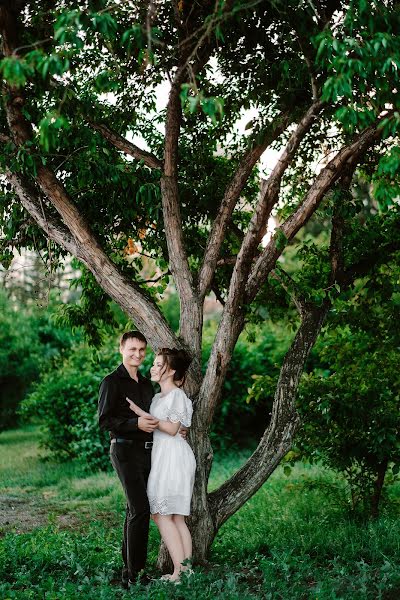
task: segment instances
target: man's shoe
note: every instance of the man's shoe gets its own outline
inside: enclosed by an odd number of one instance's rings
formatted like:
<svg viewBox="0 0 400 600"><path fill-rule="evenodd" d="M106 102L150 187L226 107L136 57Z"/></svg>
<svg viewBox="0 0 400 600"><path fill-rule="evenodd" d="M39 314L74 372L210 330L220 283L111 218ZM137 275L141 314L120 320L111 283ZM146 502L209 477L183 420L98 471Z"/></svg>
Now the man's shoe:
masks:
<svg viewBox="0 0 400 600"><path fill-rule="evenodd" d="M150 576L146 574L139 575L133 582L130 578L128 581L128 589L130 589L134 588L138 584L142 586L146 586L150 584L153 580Z"/></svg>
<svg viewBox="0 0 400 600"><path fill-rule="evenodd" d="M129 580L121 579L120 582L121 587L126 590L130 589L129 588Z"/></svg>
<svg viewBox="0 0 400 600"><path fill-rule="evenodd" d="M129 587L129 578L128 571L126 567L125 566L122 570L121 577L121 585L124 589L128 589Z"/></svg>

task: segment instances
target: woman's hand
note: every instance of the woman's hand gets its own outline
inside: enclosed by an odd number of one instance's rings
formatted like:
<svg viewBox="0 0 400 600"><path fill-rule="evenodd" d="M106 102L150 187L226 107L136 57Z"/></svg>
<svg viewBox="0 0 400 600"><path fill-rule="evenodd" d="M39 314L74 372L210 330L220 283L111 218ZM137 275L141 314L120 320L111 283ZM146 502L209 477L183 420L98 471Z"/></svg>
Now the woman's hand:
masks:
<svg viewBox="0 0 400 600"><path fill-rule="evenodd" d="M150 417L151 415L147 412L142 409L137 405L130 399L127 396L126 399L129 404L129 408L139 417Z"/></svg>
<svg viewBox="0 0 400 600"><path fill-rule="evenodd" d="M149 413L143 410L138 406L130 399L127 396L126 399L129 404L130 409L138 416L138 429L148 433L152 433L158 426L159 420L154 417Z"/></svg>

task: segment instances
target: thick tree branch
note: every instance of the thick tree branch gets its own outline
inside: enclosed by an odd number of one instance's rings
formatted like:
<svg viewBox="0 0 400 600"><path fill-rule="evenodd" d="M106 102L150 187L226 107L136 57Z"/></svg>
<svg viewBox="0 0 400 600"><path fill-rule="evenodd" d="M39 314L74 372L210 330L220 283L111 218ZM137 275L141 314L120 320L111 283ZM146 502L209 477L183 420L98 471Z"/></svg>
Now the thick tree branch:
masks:
<svg viewBox="0 0 400 600"><path fill-rule="evenodd" d="M39 194L32 184L23 176L12 173L8 170L4 173L17 195L22 205L29 214L48 237L66 250L72 255L83 261L84 256L80 256L79 247L68 229L59 221L49 214Z"/></svg>
<svg viewBox="0 0 400 600"><path fill-rule="evenodd" d="M288 241L292 239L308 220L315 211L326 194L341 174L344 167L354 165L371 145L382 135L378 125L382 119L388 117L387 113L385 116L378 119L375 124L366 129L349 145L341 149L337 154L319 174L310 188L299 208L283 223L260 255L252 269L246 288L246 300L250 301L254 298L263 282L284 250L284 245L277 242L279 234Z"/></svg>
<svg viewBox="0 0 400 600"><path fill-rule="evenodd" d="M304 311L302 321L294 340L283 361L275 394L270 425L265 432L256 450L242 467L228 480L221 487L214 491L208 496L211 514L214 514L214 525L217 529L249 499L263 484L276 468L291 446L293 438L299 424L299 419L295 405L295 399L298 385L307 357L318 335L330 306L326 304L321 307L309 307Z"/></svg>
<svg viewBox="0 0 400 600"><path fill-rule="evenodd" d="M179 347L179 342L162 315L155 305L136 284L120 273L117 268L106 255L96 240L81 216L53 174L47 169L41 167L38 171L37 181L49 201L54 205L68 229L61 225L53 218L43 213L39 197L35 189L25 179L7 172L7 177L14 188L24 207L48 236L82 262L92 272L100 286L131 316L137 326L144 334L153 348L163 345Z"/></svg>
<svg viewBox="0 0 400 600"><path fill-rule="evenodd" d="M179 342L157 307L143 292L140 288L120 273L117 268L107 256L93 235L89 227L68 196L53 173L45 167L38 167L36 180L43 191L55 207L78 243L86 265L92 272L103 289L125 310L131 315L135 323L146 336L153 348L163 344L179 346Z"/></svg>
<svg viewBox="0 0 400 600"><path fill-rule="evenodd" d="M201 348L202 319L203 319L202 305L195 294L193 278L189 265L185 244L180 210L177 172L178 154L178 142L180 129L181 111L179 92L180 88L177 82L173 82L171 89L167 110L164 163L164 173L161 179L161 189L164 223L170 267L178 292L180 300L180 335L191 351L193 356L199 360Z"/></svg>
<svg viewBox="0 0 400 600"><path fill-rule="evenodd" d="M242 243L233 272L229 291L228 300L233 306L238 302L242 302L243 293L254 256L266 230L268 219L272 209L278 200L281 181L284 174L291 162L304 137L315 121L316 116L322 107L322 103L318 101L311 106L303 117L290 137L287 145L270 175L263 184L259 200Z"/></svg>
<svg viewBox="0 0 400 600"><path fill-rule="evenodd" d="M193 31L187 30L184 35L181 30L180 59L172 84L168 100L165 133L164 162L164 172L161 182L164 222L171 268L181 300L181 335L188 342L198 337L195 347L200 350L199 342L201 337L202 317L199 313L201 309L205 294L198 296L194 286L193 277L189 267L184 241L180 211L178 185L178 145L182 115L180 96L181 86L187 76L192 79L195 85L195 78L208 61L214 47L214 43L211 36L210 21L204 31L192 38ZM195 319L194 328L190 325L186 308L195 308L195 313L199 316ZM232 0L227 0L223 7L223 13L229 11L232 5ZM191 10L202 10L202 5L192 5ZM196 20L192 17L191 22L195 24ZM211 284L212 275L207 287ZM216 3L215 10L220 7Z"/></svg>
<svg viewBox="0 0 400 600"><path fill-rule="evenodd" d="M199 395L203 420L207 425L211 423L220 394L226 373L236 342L243 328L246 302L244 296L248 276L255 255L258 251L258 245L264 233L269 214L278 198L282 176L289 165L303 138L314 122L316 114L321 110L322 104L318 102L312 105L302 119L291 136L288 143L277 164L261 190L260 198L241 246L233 271L227 298L209 359L206 372L202 383ZM212 389L213 393L208 392Z"/></svg>
<svg viewBox="0 0 400 600"><path fill-rule="evenodd" d="M178 177L178 145L180 132L182 113L180 98L180 90L184 77L185 71L178 68L178 72L171 86L167 108L165 131L164 160L164 170L161 180L161 192L165 232L167 244L170 268L177 288L180 301L180 335L196 359L200 369L201 338L203 318L202 304L195 293L193 278L189 265L185 244L179 200Z"/></svg>
<svg viewBox="0 0 400 600"><path fill-rule="evenodd" d="M163 163L156 156L151 153L141 149L129 141L124 137L113 131L103 124L97 123L91 119L86 119L90 126L98 132L107 140L118 149L138 160L143 160L144 164L150 168L155 169L163 169Z"/></svg>
<svg viewBox="0 0 400 600"><path fill-rule="evenodd" d="M228 224L241 193L254 167L268 146L274 141L284 132L289 122L289 115L287 113L279 115L264 134L264 139L259 143L254 145L244 154L232 179L229 183L226 189L217 215L212 226L199 275L199 294L204 297L207 293L211 284Z"/></svg>

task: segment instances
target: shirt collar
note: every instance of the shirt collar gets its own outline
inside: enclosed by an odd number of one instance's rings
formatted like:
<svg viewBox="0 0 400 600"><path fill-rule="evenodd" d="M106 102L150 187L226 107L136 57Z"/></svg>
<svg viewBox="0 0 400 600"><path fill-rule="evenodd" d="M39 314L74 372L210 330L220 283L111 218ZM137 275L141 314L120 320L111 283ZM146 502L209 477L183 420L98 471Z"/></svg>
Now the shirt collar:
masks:
<svg viewBox="0 0 400 600"><path fill-rule="evenodd" d="M132 380L135 381L129 374L126 368L122 362L116 370L117 375L122 378L127 378ZM138 369L137 375L138 373L138 381L142 382L146 379L145 378L141 373Z"/></svg>

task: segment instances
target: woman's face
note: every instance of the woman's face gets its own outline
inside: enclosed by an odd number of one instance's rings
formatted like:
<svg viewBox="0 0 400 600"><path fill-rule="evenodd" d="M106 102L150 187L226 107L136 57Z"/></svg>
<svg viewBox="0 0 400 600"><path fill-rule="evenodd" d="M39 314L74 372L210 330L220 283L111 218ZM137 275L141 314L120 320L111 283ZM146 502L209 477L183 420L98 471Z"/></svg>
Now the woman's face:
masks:
<svg viewBox="0 0 400 600"><path fill-rule="evenodd" d="M164 382L170 378L172 379L174 374L174 370L170 369L164 362L164 357L160 355L156 355L154 360L153 365L150 370L151 380L158 383Z"/></svg>

